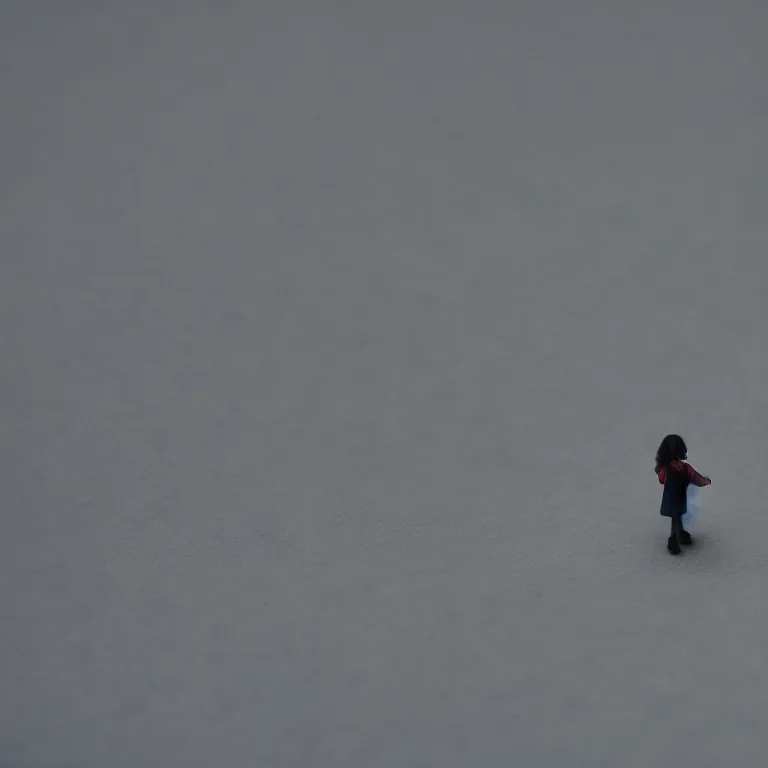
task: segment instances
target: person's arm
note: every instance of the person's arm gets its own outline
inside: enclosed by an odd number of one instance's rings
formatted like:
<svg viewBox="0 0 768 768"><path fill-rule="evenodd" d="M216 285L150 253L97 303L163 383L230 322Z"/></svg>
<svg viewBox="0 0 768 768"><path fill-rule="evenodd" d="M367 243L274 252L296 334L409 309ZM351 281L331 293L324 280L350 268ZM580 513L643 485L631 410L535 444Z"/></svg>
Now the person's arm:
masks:
<svg viewBox="0 0 768 768"><path fill-rule="evenodd" d="M666 470L663 466L657 471L657 475L659 483L659 484L663 485L665 484L666 474Z"/></svg>
<svg viewBox="0 0 768 768"><path fill-rule="evenodd" d="M689 482L699 487L702 487L711 485L711 479L698 473L692 466L686 463L685 466Z"/></svg>

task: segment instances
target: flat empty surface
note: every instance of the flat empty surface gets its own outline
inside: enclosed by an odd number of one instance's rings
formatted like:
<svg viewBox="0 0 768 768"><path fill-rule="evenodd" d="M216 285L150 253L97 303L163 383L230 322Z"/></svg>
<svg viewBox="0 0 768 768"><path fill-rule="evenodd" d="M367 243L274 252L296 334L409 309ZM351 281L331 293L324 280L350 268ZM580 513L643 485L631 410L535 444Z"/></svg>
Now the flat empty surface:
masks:
<svg viewBox="0 0 768 768"><path fill-rule="evenodd" d="M502 766L762 768L768 759L768 520L764 482L768 429L767 301L768 261L768 10L759 2L503 2L282 3L177 1L8 3L0 11L0 350L2 534L0 538L0 765L4 768L456 768ZM652 454L668 430L686 436L693 466L714 478L694 528L699 544L676 560L667 555Z"/></svg>

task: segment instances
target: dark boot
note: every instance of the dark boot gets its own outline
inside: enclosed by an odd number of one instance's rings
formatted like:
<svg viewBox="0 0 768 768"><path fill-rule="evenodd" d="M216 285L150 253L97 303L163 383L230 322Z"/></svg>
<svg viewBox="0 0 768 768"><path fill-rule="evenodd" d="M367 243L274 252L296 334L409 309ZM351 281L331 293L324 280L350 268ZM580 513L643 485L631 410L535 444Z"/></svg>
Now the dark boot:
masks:
<svg viewBox="0 0 768 768"><path fill-rule="evenodd" d="M681 530L678 535L679 543L685 546L689 546L693 544L693 540L689 532L685 531L686 530Z"/></svg>
<svg viewBox="0 0 768 768"><path fill-rule="evenodd" d="M681 548L676 536L670 536L667 543L668 550L670 554L677 555L681 554Z"/></svg>

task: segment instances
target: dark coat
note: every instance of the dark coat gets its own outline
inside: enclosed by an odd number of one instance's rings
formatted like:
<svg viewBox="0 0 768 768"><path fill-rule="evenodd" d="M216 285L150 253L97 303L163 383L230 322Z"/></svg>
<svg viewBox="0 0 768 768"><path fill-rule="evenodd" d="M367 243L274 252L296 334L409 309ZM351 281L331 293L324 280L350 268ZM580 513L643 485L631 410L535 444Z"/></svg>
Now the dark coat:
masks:
<svg viewBox="0 0 768 768"><path fill-rule="evenodd" d="M690 482L688 475L685 471L681 471L671 464L666 469L664 481L664 486L660 510L660 514L665 517L682 517L687 511L687 488Z"/></svg>

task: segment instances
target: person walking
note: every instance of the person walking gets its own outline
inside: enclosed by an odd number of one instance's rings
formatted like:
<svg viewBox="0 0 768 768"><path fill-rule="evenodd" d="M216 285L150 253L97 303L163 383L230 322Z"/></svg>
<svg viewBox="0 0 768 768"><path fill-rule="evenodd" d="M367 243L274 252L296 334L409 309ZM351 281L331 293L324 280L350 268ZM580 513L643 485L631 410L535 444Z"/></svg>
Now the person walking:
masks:
<svg viewBox="0 0 768 768"><path fill-rule="evenodd" d="M687 510L687 487L692 484L701 487L711 485L711 479L697 472L687 461L687 446L682 437L674 433L664 437L656 453L655 472L660 484L664 486L660 510L662 516L671 518L670 534L667 545L668 551L675 556L681 553L681 546L691 545L693 540L689 532L684 529L682 520Z"/></svg>

